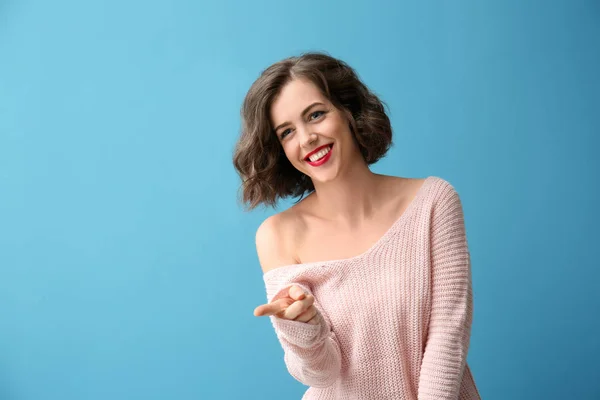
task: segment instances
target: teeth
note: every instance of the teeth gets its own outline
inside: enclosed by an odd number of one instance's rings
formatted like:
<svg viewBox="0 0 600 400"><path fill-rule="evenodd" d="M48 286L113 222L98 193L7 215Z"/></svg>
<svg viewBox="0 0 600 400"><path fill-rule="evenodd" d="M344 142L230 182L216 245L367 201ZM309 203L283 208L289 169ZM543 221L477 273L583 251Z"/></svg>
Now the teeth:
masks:
<svg viewBox="0 0 600 400"><path fill-rule="evenodd" d="M309 160L312 162L318 161L320 159L330 152L330 147L327 147L322 150L316 153L309 157Z"/></svg>

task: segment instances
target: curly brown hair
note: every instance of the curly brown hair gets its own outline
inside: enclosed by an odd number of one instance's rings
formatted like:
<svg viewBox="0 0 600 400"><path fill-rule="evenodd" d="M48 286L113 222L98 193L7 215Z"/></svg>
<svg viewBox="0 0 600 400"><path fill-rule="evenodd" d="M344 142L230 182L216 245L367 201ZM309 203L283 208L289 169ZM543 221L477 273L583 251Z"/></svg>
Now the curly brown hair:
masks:
<svg viewBox="0 0 600 400"><path fill-rule="evenodd" d="M351 131L367 164L373 164L384 156L392 145L392 129L382 101L360 80L356 72L346 63L323 52L310 52L282 60L266 68L252 85L246 95L241 110L242 127L240 137L235 147L233 163L242 180L242 199L250 211L262 203L274 207L279 198L301 197L315 190L310 178L293 167L287 158L271 124L270 115L270 108L276 97L287 83L296 78L303 78L312 82L331 103L345 114L349 122Z"/></svg>

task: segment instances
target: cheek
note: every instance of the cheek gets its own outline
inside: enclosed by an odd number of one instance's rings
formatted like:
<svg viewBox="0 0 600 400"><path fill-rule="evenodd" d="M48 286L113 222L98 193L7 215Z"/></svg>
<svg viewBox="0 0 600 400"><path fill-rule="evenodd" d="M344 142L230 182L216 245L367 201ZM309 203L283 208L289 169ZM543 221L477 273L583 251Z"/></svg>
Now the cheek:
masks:
<svg viewBox="0 0 600 400"><path fill-rule="evenodd" d="M297 163L298 155L297 151L293 149L297 148L289 143L287 143L283 145L283 149L285 154L289 161L293 163L293 164Z"/></svg>
<svg viewBox="0 0 600 400"><path fill-rule="evenodd" d="M324 121L324 125L323 128L328 132L333 135L340 137L346 135L346 130L349 129L346 124L344 120L337 118L332 118L328 120Z"/></svg>

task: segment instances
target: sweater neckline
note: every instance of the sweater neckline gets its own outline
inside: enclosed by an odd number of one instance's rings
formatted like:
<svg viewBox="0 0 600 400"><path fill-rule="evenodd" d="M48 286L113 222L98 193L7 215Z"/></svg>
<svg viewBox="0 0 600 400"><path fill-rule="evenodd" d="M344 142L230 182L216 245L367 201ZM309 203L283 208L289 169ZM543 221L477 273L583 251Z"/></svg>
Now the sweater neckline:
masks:
<svg viewBox="0 0 600 400"><path fill-rule="evenodd" d="M365 251L355 256L345 258L301 263L297 263L279 266L272 269L263 274L263 278L266 279L271 276L289 269L315 265L319 264L322 265L351 262L365 257L388 241L395 231L404 223L419 201L423 198L429 183L433 181L436 177L432 176L428 176L421 185L414 197L400 216L380 238L370 247Z"/></svg>

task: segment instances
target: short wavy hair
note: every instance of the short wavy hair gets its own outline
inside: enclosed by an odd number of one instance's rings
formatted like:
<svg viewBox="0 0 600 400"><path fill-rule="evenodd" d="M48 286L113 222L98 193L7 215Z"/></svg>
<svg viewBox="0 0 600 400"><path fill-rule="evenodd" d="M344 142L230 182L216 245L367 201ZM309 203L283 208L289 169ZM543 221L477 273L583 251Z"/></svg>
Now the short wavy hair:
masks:
<svg viewBox="0 0 600 400"><path fill-rule="evenodd" d="M386 105L360 80L356 72L346 63L323 52L311 52L284 59L266 68L252 85L246 95L241 108L241 116L242 124L241 133L233 154L233 164L242 180L242 200L250 210L261 204L275 206L278 199L289 197L301 197L315 190L310 178L293 167L287 158L271 124L270 113L271 105L284 86L293 79L300 78L306 79L315 84L324 96L347 117L353 135L367 165L373 164L384 156L392 145L392 130L389 118L385 111Z"/></svg>

